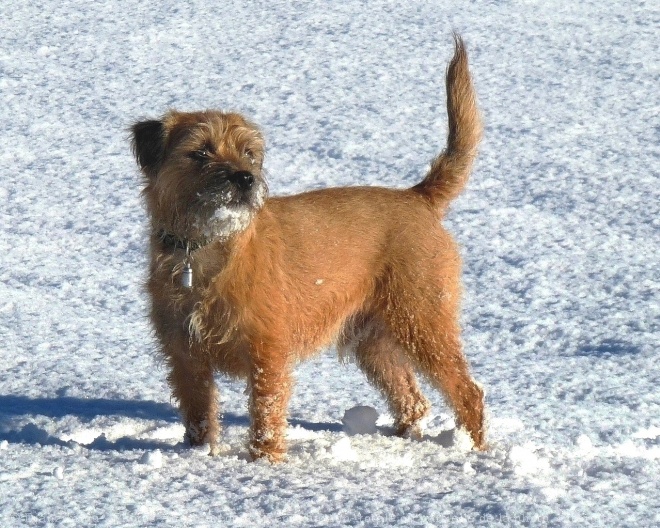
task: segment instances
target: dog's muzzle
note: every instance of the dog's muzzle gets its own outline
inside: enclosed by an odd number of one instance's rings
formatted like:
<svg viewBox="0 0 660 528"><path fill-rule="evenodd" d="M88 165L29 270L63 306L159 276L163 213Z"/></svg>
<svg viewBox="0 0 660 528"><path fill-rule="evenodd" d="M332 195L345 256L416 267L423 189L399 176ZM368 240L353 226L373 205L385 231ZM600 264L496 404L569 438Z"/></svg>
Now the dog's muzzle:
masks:
<svg viewBox="0 0 660 528"><path fill-rule="evenodd" d="M235 185L241 192L245 193L250 191L254 185L255 179L254 175L248 171L237 171L227 176L227 180L231 183Z"/></svg>

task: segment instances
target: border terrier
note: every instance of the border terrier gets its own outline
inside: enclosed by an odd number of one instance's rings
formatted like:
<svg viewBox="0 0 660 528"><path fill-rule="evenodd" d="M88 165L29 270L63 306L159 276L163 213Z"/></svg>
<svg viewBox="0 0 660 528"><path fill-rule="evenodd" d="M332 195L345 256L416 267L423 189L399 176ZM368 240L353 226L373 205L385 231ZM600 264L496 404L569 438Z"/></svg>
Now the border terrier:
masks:
<svg viewBox="0 0 660 528"><path fill-rule="evenodd" d="M461 348L459 318L461 261L455 241L439 223L449 204L465 186L481 135L481 124L464 44L456 34L454 54L446 73L448 142L422 181L408 190L373 187L328 188L291 196L269 197L263 170L264 140L259 128L239 114L210 110L190 113L171 110L160 119L137 122L132 128L132 149L146 182L143 193L150 220L150 268L147 287L151 300L151 320L169 371L167 378L180 409L189 445L210 444L210 454L217 454L220 431L218 397L214 372L247 379L250 417L249 452L253 459L283 460L286 453L286 420L294 364L333 342L341 353L348 351L371 383L383 393L393 414L397 435L420 436L420 422L431 408L419 387L415 375L424 376L444 397L477 449L485 449L483 390L472 378Z"/></svg>

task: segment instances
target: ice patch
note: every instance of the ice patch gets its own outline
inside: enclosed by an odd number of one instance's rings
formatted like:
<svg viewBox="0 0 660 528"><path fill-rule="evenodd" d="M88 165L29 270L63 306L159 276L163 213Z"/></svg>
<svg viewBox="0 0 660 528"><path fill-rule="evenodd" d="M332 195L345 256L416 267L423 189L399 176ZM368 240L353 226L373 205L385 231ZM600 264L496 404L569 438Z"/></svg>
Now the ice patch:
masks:
<svg viewBox="0 0 660 528"><path fill-rule="evenodd" d="M8 448L8 441L6 440L4 440L0 442L0 450L7 450Z"/></svg>
<svg viewBox="0 0 660 528"><path fill-rule="evenodd" d="M342 421L344 428L344 432L349 436L361 434L375 434L377 431L376 423L378 419L378 412L373 407L367 406L356 406L345 411Z"/></svg>
<svg viewBox="0 0 660 528"><path fill-rule="evenodd" d="M64 476L64 472L62 467L60 466L56 467L55 467L52 472L52 475L59 480L62 480Z"/></svg>

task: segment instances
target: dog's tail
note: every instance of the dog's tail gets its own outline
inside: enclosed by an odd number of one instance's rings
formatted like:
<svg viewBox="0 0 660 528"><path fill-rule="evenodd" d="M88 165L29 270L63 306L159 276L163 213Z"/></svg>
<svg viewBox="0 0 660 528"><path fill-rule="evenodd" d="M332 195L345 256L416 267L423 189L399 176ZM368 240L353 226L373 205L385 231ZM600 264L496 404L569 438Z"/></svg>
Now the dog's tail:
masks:
<svg viewBox="0 0 660 528"><path fill-rule="evenodd" d="M448 137L446 147L442 153L432 161L431 167L423 181L412 188L427 197L436 209L442 213L451 201L457 197L466 184L481 136L482 128L474 90L468 66L468 56L461 37L454 33L455 48L454 55L447 69L446 80L448 123Z"/></svg>

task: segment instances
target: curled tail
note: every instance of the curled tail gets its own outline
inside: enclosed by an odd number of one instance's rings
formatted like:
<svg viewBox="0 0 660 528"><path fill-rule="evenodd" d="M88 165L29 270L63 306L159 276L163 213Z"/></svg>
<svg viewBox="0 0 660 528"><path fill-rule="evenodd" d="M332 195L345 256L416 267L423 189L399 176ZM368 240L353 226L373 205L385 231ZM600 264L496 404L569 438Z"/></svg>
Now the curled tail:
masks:
<svg viewBox="0 0 660 528"><path fill-rule="evenodd" d="M455 46L454 55L447 69L446 80L448 123L448 136L446 148L432 163L429 171L422 182L412 188L426 196L438 211L444 211L450 202L457 197L466 184L481 136L481 121L476 102L476 96L469 71L467 53L463 42L459 34L454 34Z"/></svg>

